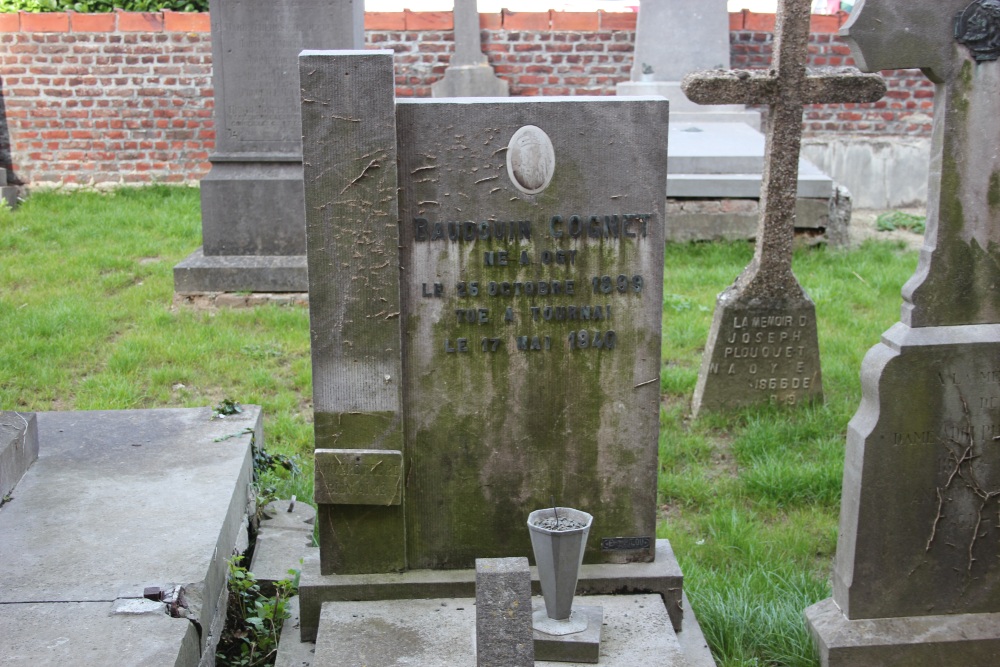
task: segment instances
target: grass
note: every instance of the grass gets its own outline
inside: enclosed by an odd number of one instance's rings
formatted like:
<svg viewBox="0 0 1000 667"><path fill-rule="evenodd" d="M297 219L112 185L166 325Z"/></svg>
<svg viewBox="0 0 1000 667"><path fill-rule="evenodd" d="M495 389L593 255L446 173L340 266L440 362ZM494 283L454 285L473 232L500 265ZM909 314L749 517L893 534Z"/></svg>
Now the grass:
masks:
<svg viewBox="0 0 1000 667"><path fill-rule="evenodd" d="M901 286L916 267L916 254L890 242L870 242L855 250L800 249L794 258L797 276L816 302L826 403L786 410L767 406L690 421L687 414L717 293L734 280L753 252L747 243L672 245L666 251L659 490L661 517L658 533L671 540L685 573L687 593L721 667L817 665L801 616L803 608L829 595L828 578L835 547L846 426L860 399L859 372L862 356L898 318ZM0 407L21 410L150 408L215 405L227 398L264 406L267 447L271 452L302 457L301 474L273 473L264 481L281 495L311 498L312 411L307 309L266 305L251 309L204 311L172 307L172 267L199 244L199 192L187 188L154 187L113 193L35 194L17 211L0 213Z"/></svg>

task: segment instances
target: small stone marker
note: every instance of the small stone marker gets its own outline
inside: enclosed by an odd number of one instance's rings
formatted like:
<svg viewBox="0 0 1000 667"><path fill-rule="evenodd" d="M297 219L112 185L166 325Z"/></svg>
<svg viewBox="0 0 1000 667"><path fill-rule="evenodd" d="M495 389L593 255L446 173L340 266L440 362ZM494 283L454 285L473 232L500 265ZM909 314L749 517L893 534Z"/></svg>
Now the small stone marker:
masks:
<svg viewBox="0 0 1000 667"><path fill-rule="evenodd" d="M532 625L531 578L527 558L476 559L476 643L477 667L533 667L535 658Z"/></svg>
<svg viewBox="0 0 1000 667"><path fill-rule="evenodd" d="M479 16L476 0L455 0L454 11L454 31L455 49L443 78L431 85L432 96L436 98L449 97L509 97L509 82L497 77L485 54L482 52Z"/></svg>
<svg viewBox="0 0 1000 667"><path fill-rule="evenodd" d="M588 544L586 563L652 562L655 553L656 479L662 303L663 223L668 104L660 98L588 98L425 100L395 102L391 52L303 52L301 72L316 445L316 494L323 575L470 568L478 557L499 558L530 549L523 518L552 499L590 510L602 532Z"/></svg>
<svg viewBox="0 0 1000 667"><path fill-rule="evenodd" d="M956 665L979 667L997 666L1000 653L1000 449L1000 301L996 287L1000 278L1000 129L996 120L1000 105L1000 2L993 0L887 1L859 3L843 31L862 69L920 68L937 83L926 238L917 271L904 288L901 318L868 353L862 366L863 399L848 428L839 538L833 576L833 598L810 607L805 613L825 666L856 667Z"/></svg>
<svg viewBox="0 0 1000 667"><path fill-rule="evenodd" d="M692 101L704 104L769 104L770 113L761 196L761 211L754 258L730 288L720 293L693 400L693 413L771 402L789 404L822 399L822 385L814 304L793 275L791 264L803 106L808 104L876 101L885 93L885 84L878 75L862 75L853 69L809 74L805 66L810 16L810 0L781 0L777 11L773 68L769 70L699 72L684 78L683 90Z"/></svg>

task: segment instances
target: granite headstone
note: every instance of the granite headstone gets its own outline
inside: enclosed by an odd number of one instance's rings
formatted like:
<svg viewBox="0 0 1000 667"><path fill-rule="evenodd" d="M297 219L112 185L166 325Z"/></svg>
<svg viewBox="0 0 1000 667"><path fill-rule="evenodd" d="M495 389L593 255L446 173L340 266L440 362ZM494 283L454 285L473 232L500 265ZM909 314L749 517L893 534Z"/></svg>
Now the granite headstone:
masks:
<svg viewBox="0 0 1000 667"><path fill-rule="evenodd" d="M886 1L859 3L844 29L856 60L866 70L921 68L936 84L927 231L917 271L904 287L901 319L868 354L862 364L862 402L848 428L839 538L833 576L833 598L810 607L805 613L825 666L855 667L957 665L976 667L996 666L1000 650L1000 473L1000 302L996 289L1000 276L1000 130L996 120L1000 98L1000 3L995 0Z"/></svg>
<svg viewBox="0 0 1000 667"><path fill-rule="evenodd" d="M482 52L479 15L476 0L455 0L454 12L454 52L442 79L433 83L431 87L433 97L509 97L509 82L496 76L493 68L489 64L486 55Z"/></svg>
<svg viewBox="0 0 1000 667"><path fill-rule="evenodd" d="M302 54L303 115L319 522L323 574L471 567L476 559L531 553L524 517L555 497L559 503L589 509L597 532L586 561L623 563L654 560L664 199L668 103L658 98L602 98L414 100L394 104L391 53ZM349 468L357 490L370 483L385 491L342 493Z"/></svg>
<svg viewBox="0 0 1000 667"><path fill-rule="evenodd" d="M279 2L254 2L247 0L210 0L216 140L211 169L201 182L203 246L175 268L175 289L179 292L242 291L307 291L302 173L302 157L297 55L304 48L363 48L364 3L360 0L283 0Z"/></svg>
<svg viewBox="0 0 1000 667"><path fill-rule="evenodd" d="M815 306L792 272L792 250L803 105L821 103L875 101L885 93L885 84L878 75L863 75L853 69L809 74L806 68L810 13L809 0L782 0L777 9L774 64L771 70L717 71L691 74L682 83L687 96L699 103L738 102L770 105L761 200L761 209L754 258L734 284L719 296L691 408L696 417L701 410L717 410L770 402L789 404L822 399L822 386L816 323Z"/></svg>

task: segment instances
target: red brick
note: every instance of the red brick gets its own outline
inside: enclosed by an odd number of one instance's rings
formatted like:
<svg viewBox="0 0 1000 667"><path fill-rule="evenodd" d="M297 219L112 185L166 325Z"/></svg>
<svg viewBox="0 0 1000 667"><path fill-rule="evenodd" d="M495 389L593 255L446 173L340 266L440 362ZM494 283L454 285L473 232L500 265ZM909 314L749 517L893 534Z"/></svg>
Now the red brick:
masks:
<svg viewBox="0 0 1000 667"><path fill-rule="evenodd" d="M636 30L637 14L634 12L608 12L601 10L598 12L599 18L599 26L600 30L615 31L632 31Z"/></svg>
<svg viewBox="0 0 1000 667"><path fill-rule="evenodd" d="M479 18L480 24L480 28L484 30L500 30L503 26L503 16L499 13L480 13Z"/></svg>
<svg viewBox="0 0 1000 667"><path fill-rule="evenodd" d="M406 29L406 18L404 12L366 12L364 23L365 30L392 30L401 31Z"/></svg>
<svg viewBox="0 0 1000 667"><path fill-rule="evenodd" d="M730 31L739 31L744 29L744 16L746 9L738 12L731 12L729 15L729 21Z"/></svg>
<svg viewBox="0 0 1000 667"><path fill-rule="evenodd" d="M549 31L551 23L551 12L512 12L505 9L503 12L503 29L508 30Z"/></svg>
<svg viewBox="0 0 1000 667"><path fill-rule="evenodd" d="M775 28L775 14L767 14L755 13L747 11L744 15L744 30L760 32L773 32Z"/></svg>
<svg viewBox="0 0 1000 667"><path fill-rule="evenodd" d="M165 10L163 14L164 28L166 32L187 32L206 33L210 32L210 15L206 12L178 12Z"/></svg>
<svg viewBox="0 0 1000 667"><path fill-rule="evenodd" d="M414 12L408 10L404 10L406 25L406 30L411 31L434 30L452 30L454 25L452 12Z"/></svg>
<svg viewBox="0 0 1000 667"><path fill-rule="evenodd" d="M5 13L0 15L0 33L15 33L20 31L20 17L18 13Z"/></svg>
<svg viewBox="0 0 1000 667"><path fill-rule="evenodd" d="M137 12L125 12L120 10L116 10L118 21L118 30L121 32L162 32L164 27L163 15L159 13Z"/></svg>
<svg viewBox="0 0 1000 667"><path fill-rule="evenodd" d="M551 13L552 30L567 31L579 31L594 32L599 29L599 17L597 13L593 12L575 12L553 11Z"/></svg>
<svg viewBox="0 0 1000 667"><path fill-rule="evenodd" d="M93 14L77 13L72 13L70 17L71 31L76 33L95 32L114 32L116 25L116 15L112 13Z"/></svg>
<svg viewBox="0 0 1000 667"><path fill-rule="evenodd" d="M69 32L69 14L64 12L54 13L36 13L20 12L20 26L22 32Z"/></svg>
<svg viewBox="0 0 1000 667"><path fill-rule="evenodd" d="M836 33L839 31L840 23L839 17L835 15L812 15L810 22L810 31L813 33Z"/></svg>

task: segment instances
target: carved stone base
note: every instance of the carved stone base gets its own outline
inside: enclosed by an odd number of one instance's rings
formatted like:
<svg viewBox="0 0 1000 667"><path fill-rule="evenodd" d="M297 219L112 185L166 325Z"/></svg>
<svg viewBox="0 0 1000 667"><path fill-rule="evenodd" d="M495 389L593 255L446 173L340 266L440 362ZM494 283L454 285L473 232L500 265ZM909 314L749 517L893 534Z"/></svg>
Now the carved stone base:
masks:
<svg viewBox="0 0 1000 667"><path fill-rule="evenodd" d="M799 296L777 300L751 299L731 288L719 296L693 399L692 412L695 417L703 410L723 410L770 402L792 404L823 399L815 310L813 302L803 293Z"/></svg>

